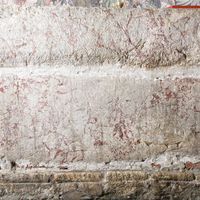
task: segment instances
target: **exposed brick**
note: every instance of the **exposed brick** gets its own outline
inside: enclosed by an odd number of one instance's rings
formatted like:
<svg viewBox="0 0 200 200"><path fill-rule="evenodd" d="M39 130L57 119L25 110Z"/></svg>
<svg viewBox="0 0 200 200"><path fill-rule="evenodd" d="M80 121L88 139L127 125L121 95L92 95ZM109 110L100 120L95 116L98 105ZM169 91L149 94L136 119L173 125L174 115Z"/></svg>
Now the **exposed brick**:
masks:
<svg viewBox="0 0 200 200"><path fill-rule="evenodd" d="M52 178L52 182L97 182L102 180L102 173L98 172L62 172L58 173L55 173Z"/></svg>
<svg viewBox="0 0 200 200"><path fill-rule="evenodd" d="M152 177L157 180L175 181L192 181L196 178L195 177L193 173L183 172L169 172L171 171L167 172L166 171L164 172L160 172L153 174L153 176Z"/></svg>
<svg viewBox="0 0 200 200"><path fill-rule="evenodd" d="M140 171L109 171L111 172L107 172L105 176L106 180L108 180L110 182L127 181L131 181L144 180L148 178L148 174L144 172Z"/></svg>

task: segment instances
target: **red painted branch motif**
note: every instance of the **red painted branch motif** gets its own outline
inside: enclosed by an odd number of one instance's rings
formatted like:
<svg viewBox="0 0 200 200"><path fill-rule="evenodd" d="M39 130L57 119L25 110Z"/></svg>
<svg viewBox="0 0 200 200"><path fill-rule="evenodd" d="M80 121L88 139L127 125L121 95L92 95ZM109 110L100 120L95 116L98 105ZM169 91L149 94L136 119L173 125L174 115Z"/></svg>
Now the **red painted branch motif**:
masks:
<svg viewBox="0 0 200 200"><path fill-rule="evenodd" d="M200 169L200 162L194 163L190 162L186 162L185 165L185 167L187 170Z"/></svg>

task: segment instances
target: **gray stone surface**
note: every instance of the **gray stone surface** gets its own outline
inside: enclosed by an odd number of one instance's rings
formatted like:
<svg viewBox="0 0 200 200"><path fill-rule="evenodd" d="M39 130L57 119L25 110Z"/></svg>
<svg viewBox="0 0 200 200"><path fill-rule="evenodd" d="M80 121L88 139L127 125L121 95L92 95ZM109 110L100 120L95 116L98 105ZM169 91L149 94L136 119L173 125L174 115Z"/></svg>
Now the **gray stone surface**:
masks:
<svg viewBox="0 0 200 200"><path fill-rule="evenodd" d="M0 172L0 195L1 200L36 199L84 200L89 199L109 200L113 199L118 200L152 200L169 199L198 200L200 194L199 189L199 182L194 179L200 174L194 174L186 172L182 173L176 171L172 172L166 172L163 180L163 174L159 172L123 171L95 172L72 172L42 171L35 171L29 170L27 171L17 171L14 173ZM62 182L56 182L53 178L57 176L71 177L70 180L64 178ZM93 181L97 173L101 174L100 179ZM9 176L9 181L5 178ZM34 176L38 179L33 180ZM82 179L77 179L78 176Z"/></svg>

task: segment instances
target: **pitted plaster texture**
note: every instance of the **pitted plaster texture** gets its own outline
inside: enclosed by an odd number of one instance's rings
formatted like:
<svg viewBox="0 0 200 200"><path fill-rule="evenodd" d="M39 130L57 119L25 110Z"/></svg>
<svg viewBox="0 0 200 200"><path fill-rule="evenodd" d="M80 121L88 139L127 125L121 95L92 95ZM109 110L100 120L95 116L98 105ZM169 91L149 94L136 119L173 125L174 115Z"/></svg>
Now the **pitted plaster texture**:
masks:
<svg viewBox="0 0 200 200"><path fill-rule="evenodd" d="M200 12L197 10L143 10L139 9L121 10L93 8L87 9L88 8L57 7L53 6L45 7L29 7L1 6L0 9L0 42L0 65L3 67L11 67L37 65L45 64L48 65L62 64L83 65L92 65L113 64L119 63L123 65L135 66L152 68L161 66L182 65L190 65L199 63L200 27Z"/></svg>

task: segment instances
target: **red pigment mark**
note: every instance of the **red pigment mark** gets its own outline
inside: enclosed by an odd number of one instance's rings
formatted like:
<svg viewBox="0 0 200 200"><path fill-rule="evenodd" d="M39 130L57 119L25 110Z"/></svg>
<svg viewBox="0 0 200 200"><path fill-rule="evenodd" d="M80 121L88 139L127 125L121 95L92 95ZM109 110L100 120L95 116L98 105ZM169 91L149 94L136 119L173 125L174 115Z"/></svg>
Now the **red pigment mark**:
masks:
<svg viewBox="0 0 200 200"><path fill-rule="evenodd" d="M47 144L43 142L43 144L46 148L48 151L48 156L50 156L51 149L47 146Z"/></svg>
<svg viewBox="0 0 200 200"><path fill-rule="evenodd" d="M152 97L151 102L150 100L151 104L155 104L159 103L160 99L160 98L157 94L153 94Z"/></svg>
<svg viewBox="0 0 200 200"><path fill-rule="evenodd" d="M153 163L150 165L154 168L160 169L161 167L161 165L159 164Z"/></svg>
<svg viewBox="0 0 200 200"><path fill-rule="evenodd" d="M40 106L40 109L42 109L47 106L48 106L48 102L44 101L40 101L38 102ZM41 112L40 110L39 112Z"/></svg>
<svg viewBox="0 0 200 200"><path fill-rule="evenodd" d="M200 162L194 163L190 162L186 162L185 164L185 168L188 170L196 169L200 169Z"/></svg>
<svg viewBox="0 0 200 200"><path fill-rule="evenodd" d="M165 90L165 96L167 101L170 100L170 99L175 97L175 93L173 92L167 87Z"/></svg>
<svg viewBox="0 0 200 200"><path fill-rule="evenodd" d="M18 5L22 5L26 3L26 0L16 0L16 2Z"/></svg>
<svg viewBox="0 0 200 200"><path fill-rule="evenodd" d="M181 9L200 9L200 6L190 6L192 5L185 6L181 6L176 5L172 6L168 6L167 8Z"/></svg>
<svg viewBox="0 0 200 200"><path fill-rule="evenodd" d="M55 157L54 155L54 160L56 158L61 154L62 155L63 154L63 150L59 149L56 151Z"/></svg>
<svg viewBox="0 0 200 200"><path fill-rule="evenodd" d="M103 146L104 144L104 142L100 140L96 140L94 143L95 146Z"/></svg>
<svg viewBox="0 0 200 200"><path fill-rule="evenodd" d="M0 92L4 93L4 88L2 86L0 89Z"/></svg>
<svg viewBox="0 0 200 200"><path fill-rule="evenodd" d="M56 13L52 13L52 14L54 17L58 17L58 16Z"/></svg>
<svg viewBox="0 0 200 200"><path fill-rule="evenodd" d="M116 124L115 125L114 132L114 136L118 135L121 139L124 139L124 137L128 139L127 131L126 127L127 128L125 124L124 120Z"/></svg>

